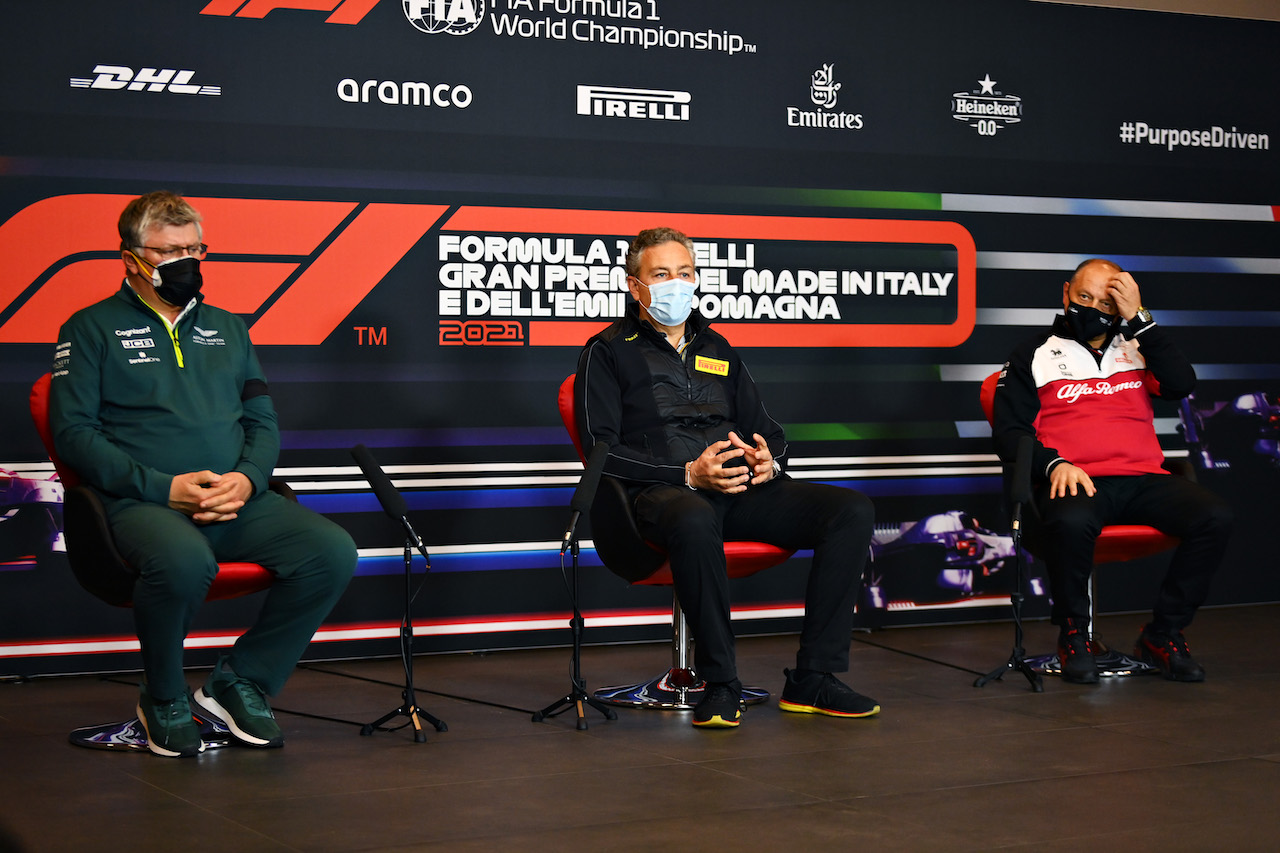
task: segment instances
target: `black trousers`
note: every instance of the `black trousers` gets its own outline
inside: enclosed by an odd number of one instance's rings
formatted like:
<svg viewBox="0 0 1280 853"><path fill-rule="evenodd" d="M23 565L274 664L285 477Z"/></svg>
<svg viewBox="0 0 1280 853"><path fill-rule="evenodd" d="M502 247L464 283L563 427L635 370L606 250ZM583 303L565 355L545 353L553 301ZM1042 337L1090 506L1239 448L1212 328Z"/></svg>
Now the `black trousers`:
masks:
<svg viewBox="0 0 1280 853"><path fill-rule="evenodd" d="M1102 527L1109 524L1145 524L1181 539L1154 601L1152 628L1165 631L1185 629L1209 593L1211 579L1225 553L1233 519L1232 508L1217 495L1181 476L1155 474L1138 476L1093 478L1097 493L1090 499L1081 488L1077 495L1049 499L1047 487L1036 492L1036 503L1040 518L1033 526L1032 545L1047 563L1053 595L1052 621L1061 626L1069 619L1082 625L1088 624L1089 579L1093 569L1094 543Z"/></svg>
<svg viewBox="0 0 1280 853"><path fill-rule="evenodd" d="M634 502L639 533L668 552L677 594L695 641L695 666L700 677L708 681L730 681L737 677L724 546L725 539L760 541L790 549L813 548L814 554L805 592L805 613L796 665L801 668L832 672L847 672L855 603L872 533L875 512L869 499L859 492L823 484L797 482L785 476L733 496L666 485L651 486L639 492Z"/></svg>

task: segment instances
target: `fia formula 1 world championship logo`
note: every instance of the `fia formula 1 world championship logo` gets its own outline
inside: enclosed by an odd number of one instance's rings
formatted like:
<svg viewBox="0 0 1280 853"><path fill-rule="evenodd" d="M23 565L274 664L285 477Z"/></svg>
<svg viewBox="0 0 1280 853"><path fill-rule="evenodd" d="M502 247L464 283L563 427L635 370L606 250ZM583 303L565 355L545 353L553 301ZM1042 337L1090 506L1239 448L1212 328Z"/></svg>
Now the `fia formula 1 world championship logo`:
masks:
<svg viewBox="0 0 1280 853"><path fill-rule="evenodd" d="M466 35L475 30L483 20L485 13L485 0L403 0L403 9L410 23L417 29L428 34L445 33L452 35Z"/></svg>

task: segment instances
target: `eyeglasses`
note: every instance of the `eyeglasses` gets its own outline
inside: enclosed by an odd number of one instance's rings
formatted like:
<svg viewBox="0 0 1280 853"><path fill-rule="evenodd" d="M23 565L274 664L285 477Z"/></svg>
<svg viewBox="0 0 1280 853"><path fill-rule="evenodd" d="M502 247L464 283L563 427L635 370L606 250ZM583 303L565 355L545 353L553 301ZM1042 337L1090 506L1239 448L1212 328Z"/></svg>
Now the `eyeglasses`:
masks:
<svg viewBox="0 0 1280 853"><path fill-rule="evenodd" d="M173 247L161 247L139 246L138 248L154 252L162 260L171 260L186 255L197 258L203 257L209 250L207 244L199 243L187 246Z"/></svg>

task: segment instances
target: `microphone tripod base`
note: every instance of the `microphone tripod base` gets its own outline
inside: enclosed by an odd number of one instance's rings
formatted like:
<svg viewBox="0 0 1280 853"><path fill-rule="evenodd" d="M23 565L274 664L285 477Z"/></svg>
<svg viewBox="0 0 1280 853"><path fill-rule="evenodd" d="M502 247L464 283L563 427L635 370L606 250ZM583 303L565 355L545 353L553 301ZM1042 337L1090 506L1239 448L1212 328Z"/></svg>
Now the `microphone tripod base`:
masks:
<svg viewBox="0 0 1280 853"><path fill-rule="evenodd" d="M974 683L974 687L982 687L993 680L1000 680L1006 672L1013 671L1021 672L1027 679L1033 691L1041 694L1044 690L1042 677L1019 652L1015 651L1004 665L977 679Z"/></svg>
<svg viewBox="0 0 1280 853"><path fill-rule="evenodd" d="M403 716L408 718L414 729L414 742L419 743L425 743L427 739L422 723L425 719L435 730L442 733L448 731L447 724L419 707L409 698L409 691L404 692L405 703L374 721L361 726L360 736L370 736L387 722L398 716Z"/></svg>
<svg viewBox="0 0 1280 853"><path fill-rule="evenodd" d="M588 726L585 714L584 703L595 709L605 716L607 720L613 721L617 719L616 712L599 701L587 695L585 690L575 689L574 691L532 715L532 722L541 722L547 718L556 716L572 707L576 709L577 717L576 730L587 730Z"/></svg>

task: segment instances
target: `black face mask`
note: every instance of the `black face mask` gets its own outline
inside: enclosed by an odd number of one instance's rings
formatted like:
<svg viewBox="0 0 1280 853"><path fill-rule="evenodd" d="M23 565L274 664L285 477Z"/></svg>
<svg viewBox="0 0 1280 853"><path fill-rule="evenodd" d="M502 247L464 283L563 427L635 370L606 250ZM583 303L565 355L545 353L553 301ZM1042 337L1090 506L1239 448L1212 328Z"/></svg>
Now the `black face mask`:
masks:
<svg viewBox="0 0 1280 853"><path fill-rule="evenodd" d="M1077 340L1084 343L1111 333L1120 319L1118 315L1109 315L1092 306L1085 306L1069 301L1066 311L1066 317L1069 325Z"/></svg>
<svg viewBox="0 0 1280 853"><path fill-rule="evenodd" d="M190 256L164 262L154 268L151 278L152 284L157 296L168 304L184 308L200 292L202 285L202 277L199 267L199 259Z"/></svg>

